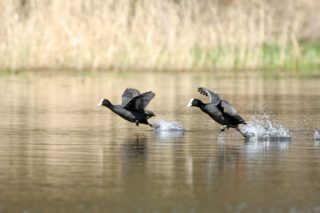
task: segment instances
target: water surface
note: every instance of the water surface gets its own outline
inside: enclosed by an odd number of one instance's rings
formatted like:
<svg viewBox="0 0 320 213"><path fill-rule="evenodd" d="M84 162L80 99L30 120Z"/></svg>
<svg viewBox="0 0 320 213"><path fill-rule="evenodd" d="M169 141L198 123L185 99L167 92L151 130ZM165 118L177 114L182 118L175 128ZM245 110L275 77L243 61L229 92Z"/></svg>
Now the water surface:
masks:
<svg viewBox="0 0 320 213"><path fill-rule="evenodd" d="M222 77L205 74L158 74L98 73L88 76L69 74L53 74L29 73L15 76L1 76L0 81L0 212L320 212L320 142L313 139L315 129L320 127L320 85L318 79L265 79L257 77ZM246 120L250 121L252 117L267 114L290 131L292 141L246 141L235 130L230 130L222 137L218 135L220 126L197 109L185 107L191 97L197 97L205 101L206 97L197 94L196 89L199 85L213 89L232 103ZM154 132L147 126L141 125L138 129L133 123L129 123L112 113L108 109L95 107L100 99L105 97L116 103L120 103L122 91L127 87L137 88L141 91L154 91L157 95L148 107L158 116L150 120L162 119L181 122L186 132Z"/></svg>

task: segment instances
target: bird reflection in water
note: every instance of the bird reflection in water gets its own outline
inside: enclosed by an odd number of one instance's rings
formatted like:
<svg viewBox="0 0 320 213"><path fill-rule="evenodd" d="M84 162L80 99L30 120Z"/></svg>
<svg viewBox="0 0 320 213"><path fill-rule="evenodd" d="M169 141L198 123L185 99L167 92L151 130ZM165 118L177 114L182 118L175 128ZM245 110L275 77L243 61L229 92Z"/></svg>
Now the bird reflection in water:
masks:
<svg viewBox="0 0 320 213"><path fill-rule="evenodd" d="M252 160L258 160L262 158L266 153L272 153L274 156L274 158L280 158L284 156L288 151L289 147L291 143L291 140L280 140L266 141L260 140L250 141L250 140L240 144L234 141L226 139L223 137L218 137L219 146L219 150L217 162L218 162L218 167L221 169L225 168L226 166L243 164L248 164Z"/></svg>
<svg viewBox="0 0 320 213"><path fill-rule="evenodd" d="M185 131L162 131L154 130L152 133L155 138L156 141L161 142L181 142L182 139L185 133Z"/></svg>
<svg viewBox="0 0 320 213"><path fill-rule="evenodd" d="M122 146L123 159L124 158L125 159L144 158L143 159L147 158L147 146L148 138L144 135L140 135L138 134L133 137L128 138Z"/></svg>

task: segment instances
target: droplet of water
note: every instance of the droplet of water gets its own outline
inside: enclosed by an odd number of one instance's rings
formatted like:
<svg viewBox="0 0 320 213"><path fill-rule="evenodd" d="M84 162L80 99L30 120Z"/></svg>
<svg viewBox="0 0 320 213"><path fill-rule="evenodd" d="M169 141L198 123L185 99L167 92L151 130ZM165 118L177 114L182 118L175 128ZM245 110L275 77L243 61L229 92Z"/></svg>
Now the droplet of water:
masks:
<svg viewBox="0 0 320 213"><path fill-rule="evenodd" d="M152 123L152 124L155 131L185 131L185 130L181 123L180 123L176 121L157 120Z"/></svg>
<svg viewBox="0 0 320 213"><path fill-rule="evenodd" d="M260 118L255 117L244 126L242 130L244 134L248 136L248 138L253 138L262 139L265 141L275 140L274 139L278 140L285 139L283 140L289 139L291 138L290 133L290 131L274 120L271 120L268 115L265 114Z"/></svg>
<svg viewBox="0 0 320 213"><path fill-rule="evenodd" d="M316 130L314 134L314 139L316 140L320 140L320 130Z"/></svg>

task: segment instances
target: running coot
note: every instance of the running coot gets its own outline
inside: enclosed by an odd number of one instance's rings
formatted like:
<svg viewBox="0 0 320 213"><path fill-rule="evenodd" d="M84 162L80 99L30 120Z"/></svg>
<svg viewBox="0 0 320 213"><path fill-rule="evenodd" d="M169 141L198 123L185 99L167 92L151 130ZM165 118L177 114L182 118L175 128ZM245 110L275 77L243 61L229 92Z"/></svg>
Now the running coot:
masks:
<svg viewBox="0 0 320 213"><path fill-rule="evenodd" d="M239 124L246 124L245 120L239 115L238 114L235 108L229 103L225 100L221 99L218 94L215 93L206 88L202 87L199 87L197 91L201 94L209 97L210 101L209 103L204 103L200 100L198 99L192 98L187 106L188 107L192 106L200 108L201 110L207 114L214 120L218 123L224 126L220 128L221 132L222 132L230 127L234 128L240 132L243 136L247 136L239 130Z"/></svg>
<svg viewBox="0 0 320 213"><path fill-rule="evenodd" d="M152 112L145 109L149 103L154 97L156 95L152 91L146 92L142 94L136 89L131 88L127 88L124 92L122 96L122 104L120 105L113 105L110 101L106 99L102 99L98 105L99 106L104 106L108 108L112 111L120 116L126 120L135 123L138 127L139 125L140 124L144 124L148 125L152 127L152 126L148 121L149 118L156 115Z"/></svg>

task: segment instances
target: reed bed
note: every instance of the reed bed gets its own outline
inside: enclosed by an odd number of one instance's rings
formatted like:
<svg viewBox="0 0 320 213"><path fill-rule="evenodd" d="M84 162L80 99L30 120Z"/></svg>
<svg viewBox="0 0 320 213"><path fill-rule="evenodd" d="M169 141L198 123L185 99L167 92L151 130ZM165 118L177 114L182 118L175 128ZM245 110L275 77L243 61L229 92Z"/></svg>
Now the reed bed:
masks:
<svg viewBox="0 0 320 213"><path fill-rule="evenodd" d="M316 0L286 0L282 1L254 0L100 0L75 0L71 1L55 0L0 0L0 68L5 69L91 69L157 69L176 70L251 69L263 69L268 68L275 69L318 68L320 63L320 48L316 41L320 36L320 20L319 15L320 3Z"/></svg>

